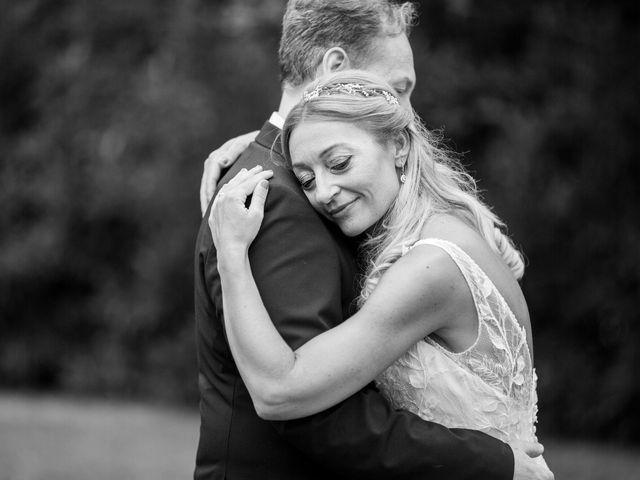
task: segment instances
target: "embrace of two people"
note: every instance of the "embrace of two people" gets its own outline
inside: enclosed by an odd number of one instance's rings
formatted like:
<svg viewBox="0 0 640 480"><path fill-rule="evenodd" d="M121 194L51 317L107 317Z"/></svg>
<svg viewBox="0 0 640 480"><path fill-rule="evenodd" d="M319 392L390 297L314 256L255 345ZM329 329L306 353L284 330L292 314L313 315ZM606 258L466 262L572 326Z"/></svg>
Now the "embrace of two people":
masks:
<svg viewBox="0 0 640 480"><path fill-rule="evenodd" d="M553 479L535 435L537 400L528 308L518 283L525 270L521 255L504 232L504 223L480 200L474 181L423 125L409 104L416 77L408 34L415 17L414 5L386 0L288 1L279 52L283 91L280 106L257 135L247 134L234 143L242 155L215 153L206 161L202 187L204 216L197 240L195 260L195 299L201 423L194 479Z"/></svg>

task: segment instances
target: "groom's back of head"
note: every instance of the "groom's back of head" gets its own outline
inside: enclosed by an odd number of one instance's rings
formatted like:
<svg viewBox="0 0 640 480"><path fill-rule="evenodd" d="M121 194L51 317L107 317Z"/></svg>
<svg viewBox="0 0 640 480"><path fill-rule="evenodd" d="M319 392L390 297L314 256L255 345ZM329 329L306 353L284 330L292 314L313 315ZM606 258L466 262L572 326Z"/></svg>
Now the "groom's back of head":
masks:
<svg viewBox="0 0 640 480"><path fill-rule="evenodd" d="M283 25L279 51L279 58L281 81L293 86L299 86L313 79L325 52L332 47L340 47L344 49L352 63L352 68L363 68L375 53L375 40L388 35L408 34L416 16L415 6L412 2L399 3L388 0L289 0L283 19Z"/></svg>

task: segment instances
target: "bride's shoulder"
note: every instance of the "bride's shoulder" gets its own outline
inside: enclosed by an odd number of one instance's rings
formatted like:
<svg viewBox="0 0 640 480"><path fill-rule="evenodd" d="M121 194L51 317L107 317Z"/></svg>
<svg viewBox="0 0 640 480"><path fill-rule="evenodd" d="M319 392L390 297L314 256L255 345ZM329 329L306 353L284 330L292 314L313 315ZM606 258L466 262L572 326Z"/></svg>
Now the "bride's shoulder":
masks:
<svg viewBox="0 0 640 480"><path fill-rule="evenodd" d="M413 244L405 256L413 264L428 265L434 278L447 279L462 287L466 285L461 274L458 262L462 261L460 251L465 252L471 259L482 258L490 254L488 245L476 230L463 220L451 214L440 214L432 218L421 231L420 240Z"/></svg>
<svg viewBox="0 0 640 480"><path fill-rule="evenodd" d="M469 247L473 247L483 242L482 238L475 229L466 221L452 214L439 214L433 216L423 227L421 233L421 239L427 239L431 238L444 240L453 243L461 248Z"/></svg>
<svg viewBox="0 0 640 480"><path fill-rule="evenodd" d="M423 296L428 302L442 305L450 300L457 300L466 293L467 287L456 263L449 253L436 244L419 242L400 259L396 263L390 270L395 270L394 277L401 279L408 289L413 290Z"/></svg>

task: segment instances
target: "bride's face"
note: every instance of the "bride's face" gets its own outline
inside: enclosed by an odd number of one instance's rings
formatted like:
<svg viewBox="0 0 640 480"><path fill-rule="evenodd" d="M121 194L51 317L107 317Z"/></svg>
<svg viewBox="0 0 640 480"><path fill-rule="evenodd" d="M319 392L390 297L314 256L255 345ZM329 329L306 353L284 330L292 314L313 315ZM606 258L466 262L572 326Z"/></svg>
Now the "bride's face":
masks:
<svg viewBox="0 0 640 480"><path fill-rule="evenodd" d="M388 210L397 196L400 184L394 162L395 148L393 144L381 145L371 133L353 124L339 121L314 121L298 125L291 134L289 145L293 170L313 208L338 225L347 236L358 235L374 225Z"/></svg>

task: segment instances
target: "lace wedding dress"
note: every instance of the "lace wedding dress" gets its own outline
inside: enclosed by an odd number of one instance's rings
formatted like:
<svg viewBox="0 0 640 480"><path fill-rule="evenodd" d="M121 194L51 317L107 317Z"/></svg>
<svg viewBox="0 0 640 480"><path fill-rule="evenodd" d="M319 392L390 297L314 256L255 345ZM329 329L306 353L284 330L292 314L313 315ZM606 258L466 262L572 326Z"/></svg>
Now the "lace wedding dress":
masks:
<svg viewBox="0 0 640 480"><path fill-rule="evenodd" d="M504 299L487 275L460 247L448 241L437 239L425 239L417 242L406 251L419 245L433 245L445 251L457 265L467 282L475 302L478 320L478 334L475 343L463 352L451 352L429 337L419 342L378 376L376 383L394 407L410 411L427 420L436 422L451 428L464 428L482 431L506 442L515 440L536 441L535 428L537 411L536 376L527 342L525 329L518 322Z"/></svg>

